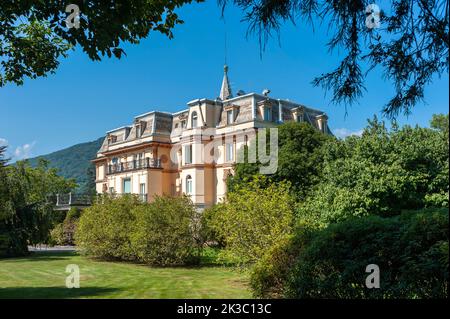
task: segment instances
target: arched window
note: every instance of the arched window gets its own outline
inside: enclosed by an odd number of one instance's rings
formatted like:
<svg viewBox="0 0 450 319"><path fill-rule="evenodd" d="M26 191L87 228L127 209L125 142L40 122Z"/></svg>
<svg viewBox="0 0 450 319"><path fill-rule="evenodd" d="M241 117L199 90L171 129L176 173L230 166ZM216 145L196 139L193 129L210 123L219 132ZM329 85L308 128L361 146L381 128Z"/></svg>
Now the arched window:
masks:
<svg viewBox="0 0 450 319"><path fill-rule="evenodd" d="M186 194L191 195L192 193L192 187L193 181L192 183L192 178L189 174L186 178Z"/></svg>
<svg viewBox="0 0 450 319"><path fill-rule="evenodd" d="M192 114L191 120L191 124L192 128L196 128L197 126L198 119L197 112L194 111Z"/></svg>

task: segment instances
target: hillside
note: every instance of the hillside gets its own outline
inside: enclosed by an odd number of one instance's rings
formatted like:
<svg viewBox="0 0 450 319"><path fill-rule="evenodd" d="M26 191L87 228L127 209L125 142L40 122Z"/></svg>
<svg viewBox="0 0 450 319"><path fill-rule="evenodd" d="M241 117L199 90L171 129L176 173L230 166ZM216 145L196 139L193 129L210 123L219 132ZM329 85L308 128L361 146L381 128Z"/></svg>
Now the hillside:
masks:
<svg viewBox="0 0 450 319"><path fill-rule="evenodd" d="M76 192L87 192L89 187L89 177L88 170L92 165L91 160L95 158L97 152L101 146L104 138L102 137L94 141L77 144L72 146L49 154L31 158L29 160L31 166L36 166L40 157L50 161L50 167L54 167L58 169L60 175L69 178L74 178L79 186Z"/></svg>

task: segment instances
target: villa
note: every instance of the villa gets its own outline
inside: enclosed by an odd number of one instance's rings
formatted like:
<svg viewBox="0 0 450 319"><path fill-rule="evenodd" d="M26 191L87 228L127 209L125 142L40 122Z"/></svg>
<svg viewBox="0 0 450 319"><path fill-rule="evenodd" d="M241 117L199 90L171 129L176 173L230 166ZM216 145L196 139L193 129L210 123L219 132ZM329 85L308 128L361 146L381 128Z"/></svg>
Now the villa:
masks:
<svg viewBox="0 0 450 319"><path fill-rule="evenodd" d="M96 189L98 193L138 194L145 201L151 201L154 196L166 194L176 196L183 194L190 195L193 202L200 209L220 202L226 192L226 179L233 171L233 165L236 161L237 151L244 145L248 144L255 131L262 128L270 128L287 121L306 122L326 134L330 134L325 113L288 100L276 99L269 96L270 90L265 90L262 94L239 92L233 96L228 77L228 67L224 66L224 75L219 97L215 99L196 99L187 103L188 108L175 113L152 111L135 117L133 123L107 132L105 139L93 162L96 166ZM214 143L214 148L206 146ZM206 161L210 156L214 159Z"/></svg>

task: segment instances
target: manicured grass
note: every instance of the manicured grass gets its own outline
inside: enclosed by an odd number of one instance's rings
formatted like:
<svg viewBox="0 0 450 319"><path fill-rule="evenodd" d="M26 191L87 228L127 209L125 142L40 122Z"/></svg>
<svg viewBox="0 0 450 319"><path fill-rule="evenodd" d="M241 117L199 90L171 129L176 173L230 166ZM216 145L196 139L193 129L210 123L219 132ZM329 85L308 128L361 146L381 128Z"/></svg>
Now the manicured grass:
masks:
<svg viewBox="0 0 450 319"><path fill-rule="evenodd" d="M111 262L95 261L79 255L74 252L37 252L28 257L7 259L0 259L0 298L252 298L246 283L248 279L246 275L232 268L214 265L199 267L185 267L155 268L147 266L121 262ZM80 288L69 289L65 287L66 276L65 269L68 264L77 264L80 269Z"/></svg>

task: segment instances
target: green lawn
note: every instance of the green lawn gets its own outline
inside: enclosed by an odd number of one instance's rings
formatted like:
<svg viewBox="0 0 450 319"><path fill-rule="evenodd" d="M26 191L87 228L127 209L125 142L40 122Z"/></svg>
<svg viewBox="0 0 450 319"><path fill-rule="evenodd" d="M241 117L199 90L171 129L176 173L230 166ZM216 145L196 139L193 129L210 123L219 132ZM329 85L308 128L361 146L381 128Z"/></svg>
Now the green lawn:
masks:
<svg viewBox="0 0 450 319"><path fill-rule="evenodd" d="M23 258L4 259L0 260L0 298L252 298L247 286L247 275L232 268L219 266L154 268L143 265L119 262L105 262L91 260L72 252L39 252ZM65 271L67 264L77 264L80 269L80 288L69 289L65 287L65 280L67 275Z"/></svg>

